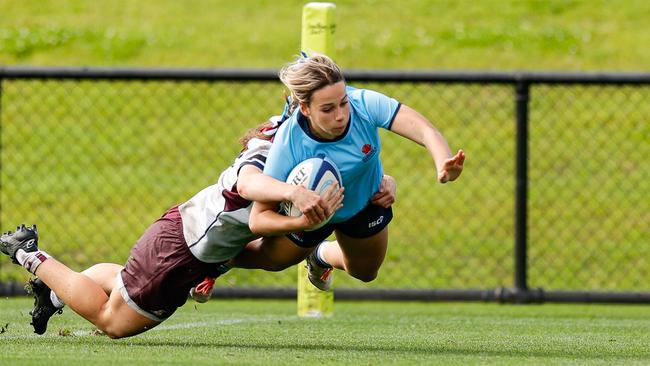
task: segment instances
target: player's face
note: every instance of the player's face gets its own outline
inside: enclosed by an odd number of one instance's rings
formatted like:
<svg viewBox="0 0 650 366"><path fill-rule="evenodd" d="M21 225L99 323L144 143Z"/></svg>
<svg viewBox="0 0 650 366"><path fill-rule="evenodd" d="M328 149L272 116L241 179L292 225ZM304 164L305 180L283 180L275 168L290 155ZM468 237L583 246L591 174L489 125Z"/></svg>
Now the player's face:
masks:
<svg viewBox="0 0 650 366"><path fill-rule="evenodd" d="M322 138L331 140L340 136L344 133L348 123L350 114L348 99L345 88L345 83L343 81L323 87L312 94L311 102L307 105L301 104L301 111L305 116L309 118L311 131L317 136Z"/></svg>

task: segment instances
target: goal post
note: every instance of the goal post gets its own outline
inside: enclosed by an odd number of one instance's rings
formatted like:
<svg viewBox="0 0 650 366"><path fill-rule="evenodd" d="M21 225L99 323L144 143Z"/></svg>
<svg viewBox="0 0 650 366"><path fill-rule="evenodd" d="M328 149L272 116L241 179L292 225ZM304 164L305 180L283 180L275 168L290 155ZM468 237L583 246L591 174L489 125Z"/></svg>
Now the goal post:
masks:
<svg viewBox="0 0 650 366"><path fill-rule="evenodd" d="M301 50L309 55L316 53L325 54L334 60L334 38L336 25L334 17L336 8L335 4L326 2L312 2L306 4L303 8L302 15L301 38ZM322 291L313 286L309 281L307 277L306 263L304 261L298 265L297 302L298 316L303 317L330 317L333 313L333 304L334 298L332 290L326 291Z"/></svg>

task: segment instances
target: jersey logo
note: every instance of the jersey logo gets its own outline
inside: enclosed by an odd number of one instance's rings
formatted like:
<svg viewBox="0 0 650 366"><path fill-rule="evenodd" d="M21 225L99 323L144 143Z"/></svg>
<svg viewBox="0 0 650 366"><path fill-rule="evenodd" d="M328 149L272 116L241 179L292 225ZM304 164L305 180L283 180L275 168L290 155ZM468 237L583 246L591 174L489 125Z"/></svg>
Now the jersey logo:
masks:
<svg viewBox="0 0 650 366"><path fill-rule="evenodd" d="M372 158L375 154L376 153L376 149L370 144L364 144L361 148L361 152L365 155L362 160L365 162Z"/></svg>

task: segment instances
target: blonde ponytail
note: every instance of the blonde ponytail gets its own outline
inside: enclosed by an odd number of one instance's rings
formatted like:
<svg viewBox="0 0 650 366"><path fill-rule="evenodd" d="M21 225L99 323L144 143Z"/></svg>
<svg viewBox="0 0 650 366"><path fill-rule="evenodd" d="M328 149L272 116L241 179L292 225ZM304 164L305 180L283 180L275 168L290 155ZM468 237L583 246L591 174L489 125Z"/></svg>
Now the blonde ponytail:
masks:
<svg viewBox="0 0 650 366"><path fill-rule="evenodd" d="M304 103L309 104L314 92L326 86L334 84L344 80L344 76L336 63L328 57L324 55L316 54L310 57L303 56L297 60L284 66L279 72L279 77L282 82L289 90L291 94L291 104L289 109L292 113L300 103Z"/></svg>

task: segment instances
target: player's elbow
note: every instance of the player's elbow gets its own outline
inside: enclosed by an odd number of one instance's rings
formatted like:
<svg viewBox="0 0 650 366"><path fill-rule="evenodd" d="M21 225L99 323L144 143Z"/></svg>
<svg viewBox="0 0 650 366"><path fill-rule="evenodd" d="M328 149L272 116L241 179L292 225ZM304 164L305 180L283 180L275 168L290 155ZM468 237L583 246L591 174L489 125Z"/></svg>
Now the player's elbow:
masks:
<svg viewBox="0 0 650 366"><path fill-rule="evenodd" d="M239 196L247 200L252 201L254 200L251 197L251 183L246 180L239 180L237 183L237 192Z"/></svg>
<svg viewBox="0 0 650 366"><path fill-rule="evenodd" d="M263 223L264 220L259 217L259 215L251 214L249 218L249 228L254 235L261 236L266 236L270 235L268 229Z"/></svg>

